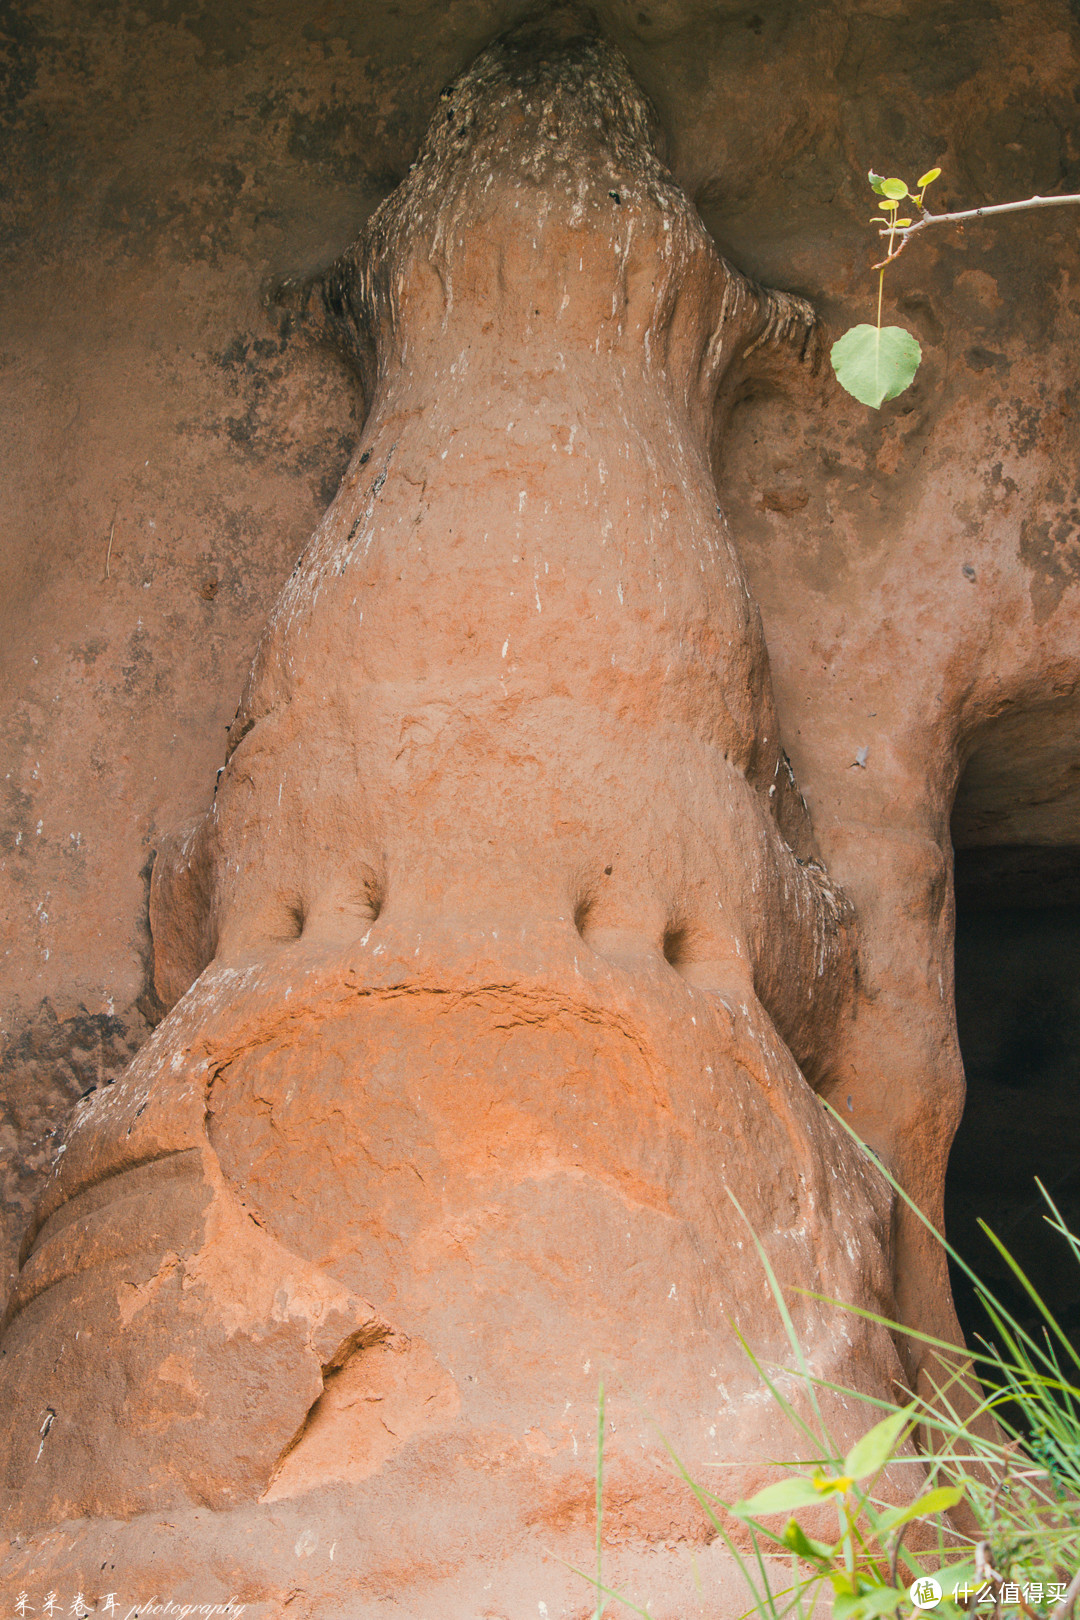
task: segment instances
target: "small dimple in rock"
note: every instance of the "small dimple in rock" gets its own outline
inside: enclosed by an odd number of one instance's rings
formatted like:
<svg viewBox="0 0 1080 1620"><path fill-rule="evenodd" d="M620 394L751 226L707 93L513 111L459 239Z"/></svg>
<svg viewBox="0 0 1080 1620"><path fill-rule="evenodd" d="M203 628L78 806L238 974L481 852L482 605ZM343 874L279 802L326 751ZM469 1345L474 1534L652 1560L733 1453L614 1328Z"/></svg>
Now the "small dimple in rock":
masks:
<svg viewBox="0 0 1080 1620"><path fill-rule="evenodd" d="M976 577L976 571L972 565L965 563L962 567L962 574L970 581L975 581Z"/></svg>

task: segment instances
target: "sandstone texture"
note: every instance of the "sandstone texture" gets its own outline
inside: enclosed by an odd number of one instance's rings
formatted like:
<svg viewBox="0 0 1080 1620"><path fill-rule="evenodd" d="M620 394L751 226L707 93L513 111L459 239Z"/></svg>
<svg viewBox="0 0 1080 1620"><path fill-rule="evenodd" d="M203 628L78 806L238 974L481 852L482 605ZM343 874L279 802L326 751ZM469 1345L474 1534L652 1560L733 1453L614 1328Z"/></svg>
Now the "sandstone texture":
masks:
<svg viewBox="0 0 1080 1620"><path fill-rule="evenodd" d="M863 169L942 166L967 201L1077 186L1077 18L1063 6L967 12L947 38L911 8L659 8L525 20L512 7L350 21L342 10L115 13L77 28L58 5L16 18L8 195L13 543L8 553L7 1110L11 1298L1 1342L4 1598L35 1585L244 1602L258 1615L590 1615L597 1384L608 1387L607 1567L660 1620L741 1612L732 1574L659 1439L734 1496L792 1448L732 1329L767 1360L787 1353L750 1230L787 1288L811 1288L952 1338L957 1328L941 1256L821 1104L829 1099L935 1219L964 1094L952 994L952 846L1080 845L1076 223L1063 215L917 244L890 284L927 357L912 393L874 417L839 393L821 356L834 333L866 312ZM921 1376L918 1346L794 1294L795 1323L816 1372L875 1397ZM80 131L83 185L70 229L100 296L76 295L59 160ZM867 1426L864 1408L836 1397L829 1413L843 1439ZM107 82L130 138L94 102Z"/></svg>

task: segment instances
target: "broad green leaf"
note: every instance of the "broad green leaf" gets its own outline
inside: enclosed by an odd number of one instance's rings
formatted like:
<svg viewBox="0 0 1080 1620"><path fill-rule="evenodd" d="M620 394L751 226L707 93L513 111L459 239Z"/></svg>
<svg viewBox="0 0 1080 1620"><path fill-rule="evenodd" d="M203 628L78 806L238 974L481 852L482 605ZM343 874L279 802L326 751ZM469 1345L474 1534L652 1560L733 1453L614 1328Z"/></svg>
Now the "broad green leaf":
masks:
<svg viewBox="0 0 1080 1620"><path fill-rule="evenodd" d="M892 1456L901 1434L911 1419L910 1409L904 1409L893 1413L872 1427L853 1447L845 1460L844 1468L846 1473L857 1479L862 1479L877 1474Z"/></svg>
<svg viewBox="0 0 1080 1620"><path fill-rule="evenodd" d="M850 328L831 348L830 360L838 381L845 390L862 403L876 409L905 390L913 380L921 359L921 348L914 336L902 328L892 326L879 329L866 323Z"/></svg>
<svg viewBox="0 0 1080 1620"><path fill-rule="evenodd" d="M868 179L874 191L880 195L883 194L882 189L883 177L870 170L868 173Z"/></svg>
<svg viewBox="0 0 1080 1620"><path fill-rule="evenodd" d="M796 1520L792 1517L783 1531L782 1541L798 1556L820 1566L830 1561L834 1554L834 1549L807 1536Z"/></svg>
<svg viewBox="0 0 1080 1620"><path fill-rule="evenodd" d="M908 227L912 224L912 220L909 218L904 218L902 219L898 219L894 221L896 228L901 228Z"/></svg>
<svg viewBox="0 0 1080 1620"><path fill-rule="evenodd" d="M919 179L918 184L918 190L922 190L939 177L942 171L938 166L930 170Z"/></svg>
<svg viewBox="0 0 1080 1620"><path fill-rule="evenodd" d="M902 180L894 177L883 180L881 184L881 194L892 199L901 200L908 196L908 188Z"/></svg>
<svg viewBox="0 0 1080 1620"><path fill-rule="evenodd" d="M789 1513L798 1508L818 1504L821 1498L812 1481L802 1476L792 1476L762 1489L748 1500L736 1502L731 1511L738 1517L744 1519L783 1512Z"/></svg>
<svg viewBox="0 0 1080 1620"><path fill-rule="evenodd" d="M904 1508L896 1508L888 1511L877 1521L876 1530L880 1533L886 1533L917 1518L926 1517L950 1509L963 1499L964 1493L961 1487L938 1487Z"/></svg>
<svg viewBox="0 0 1080 1620"><path fill-rule="evenodd" d="M899 208L899 203L895 200L887 200L882 205L884 211L894 212Z"/></svg>
<svg viewBox="0 0 1080 1620"><path fill-rule="evenodd" d="M856 1596L839 1595L834 1599L833 1620L872 1620L876 1617L895 1614L899 1606L907 1601L907 1594L892 1587L873 1588Z"/></svg>

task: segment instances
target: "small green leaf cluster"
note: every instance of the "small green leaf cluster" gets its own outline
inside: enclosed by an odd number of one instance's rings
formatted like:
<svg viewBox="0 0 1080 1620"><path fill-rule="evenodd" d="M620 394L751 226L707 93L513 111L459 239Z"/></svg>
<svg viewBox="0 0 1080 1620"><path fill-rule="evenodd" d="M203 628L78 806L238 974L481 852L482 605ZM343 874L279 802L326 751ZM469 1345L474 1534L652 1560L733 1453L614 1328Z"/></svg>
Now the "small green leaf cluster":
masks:
<svg viewBox="0 0 1080 1620"><path fill-rule="evenodd" d="M839 384L858 401L875 409L906 390L913 380L923 355L915 335L898 326L881 327L884 268L897 253L896 234L913 226L912 217L898 217L900 206L906 199L921 210L928 187L940 176L941 170L935 166L922 175L913 191L900 177L885 177L870 169L868 177L872 189L881 200L882 212L870 221L884 228L880 234L888 233L887 257L879 267L878 316L876 325L860 324L850 329L831 347L830 360Z"/></svg>
<svg viewBox="0 0 1080 1620"><path fill-rule="evenodd" d="M758 1536L772 1537L760 1520L778 1513L812 1507L832 1498L837 1510L839 1535L832 1543L811 1538L794 1517L790 1517L779 1539L801 1563L810 1566L833 1587L833 1620L867 1620L895 1614L909 1602L907 1589L896 1582L898 1555L904 1531L914 1520L928 1520L956 1506L965 1497L963 1488L956 1485L933 1487L907 1505L887 1508L874 1505L872 1485L918 1420L914 1406L906 1406L878 1422L851 1449L835 1472L794 1473L731 1507L732 1514L752 1526ZM936 1611L943 1617L963 1612L950 1606Z"/></svg>
<svg viewBox="0 0 1080 1620"><path fill-rule="evenodd" d="M875 193L885 200L879 205L888 217L875 216L870 222L882 224L894 229L906 228L913 223L911 218L896 218L900 203L909 198L917 208L922 208L926 190L942 173L940 167L934 167L921 176L913 192L902 179L895 177L883 177L870 170L867 177Z"/></svg>

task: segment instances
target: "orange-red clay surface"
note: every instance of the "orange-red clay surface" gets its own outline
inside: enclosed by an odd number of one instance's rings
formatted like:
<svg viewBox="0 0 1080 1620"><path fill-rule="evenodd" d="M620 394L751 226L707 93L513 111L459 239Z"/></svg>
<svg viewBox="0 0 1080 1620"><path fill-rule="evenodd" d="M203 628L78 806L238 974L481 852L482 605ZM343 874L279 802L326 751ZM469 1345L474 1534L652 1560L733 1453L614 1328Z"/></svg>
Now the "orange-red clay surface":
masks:
<svg viewBox="0 0 1080 1620"><path fill-rule="evenodd" d="M658 155L656 119L619 53L567 15L519 28L482 54L440 99L418 162L329 273L286 289L283 305L344 347L361 378L367 414L342 482L264 628L208 812L156 849L150 899L155 993L167 1013L121 1077L81 1101L33 1217L2 1338L4 1597L38 1584L96 1592L104 1573L132 1596L244 1602L256 1617L581 1620L596 1602L575 1570L593 1563L597 1389L607 1385L606 1573L659 1620L735 1616L744 1604L735 1578L664 1446L724 1497L750 1489L796 1442L740 1348L736 1328L766 1360L788 1354L752 1232L782 1281L951 1335L957 1331L938 1254L894 1212L887 1182L822 1107L831 1096L935 1214L963 1088L948 993L948 814L962 745L994 718L994 659L1013 662L1058 715L1073 699L1080 662L1068 591L998 601L997 652L945 658L933 708L905 718L904 647L945 636L925 594L784 643L775 690L757 602L788 588L753 541L763 511L791 516L809 503L787 488L732 528L715 470L750 454L745 434L716 445L733 401L756 383L813 410L822 340L809 305L751 283L725 261ZM876 1398L919 1373L882 1329L794 1294L793 1318L814 1372ZM817 641L896 725L880 769L843 712L822 723L815 822L798 788ZM835 1396L828 1413L842 1444L869 1425L865 1407Z"/></svg>

